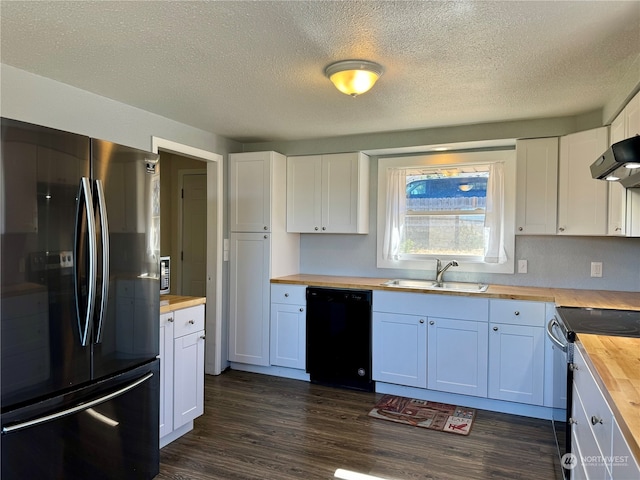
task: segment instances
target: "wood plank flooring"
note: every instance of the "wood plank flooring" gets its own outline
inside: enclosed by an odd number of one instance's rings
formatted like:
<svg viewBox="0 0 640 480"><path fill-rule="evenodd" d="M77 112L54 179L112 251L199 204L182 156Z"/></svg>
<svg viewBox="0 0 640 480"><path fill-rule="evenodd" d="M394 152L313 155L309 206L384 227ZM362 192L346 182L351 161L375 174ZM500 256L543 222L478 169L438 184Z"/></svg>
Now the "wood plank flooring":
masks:
<svg viewBox="0 0 640 480"><path fill-rule="evenodd" d="M479 410L469 437L402 425L371 418L366 415L381 395L315 385L305 382L237 371L227 371L220 376L205 376L205 414L196 420L194 430L161 450L159 480L194 479L247 480L251 479L296 480L333 479L335 470L341 468L390 480L431 479L463 480L482 479L556 479L558 468L551 422Z"/></svg>

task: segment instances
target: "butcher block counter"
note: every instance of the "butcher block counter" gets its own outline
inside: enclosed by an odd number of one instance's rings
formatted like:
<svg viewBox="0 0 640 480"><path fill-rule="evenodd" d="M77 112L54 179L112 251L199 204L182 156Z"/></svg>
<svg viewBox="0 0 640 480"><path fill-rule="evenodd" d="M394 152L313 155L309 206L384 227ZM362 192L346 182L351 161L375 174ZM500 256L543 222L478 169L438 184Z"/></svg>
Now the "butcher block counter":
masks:
<svg viewBox="0 0 640 480"><path fill-rule="evenodd" d="M196 297L165 294L160 296L160 314L167 313L177 310L207 303L206 302L206 297Z"/></svg>
<svg viewBox="0 0 640 480"><path fill-rule="evenodd" d="M640 460L640 339L621 337L579 334L578 339L599 377L603 391L608 398L622 431L636 458ZM552 302L558 306L569 307L583 307L640 311L640 292L628 292L532 287L490 285L486 292L478 293L454 292L413 288L401 288L382 285L390 278L349 277L301 274L272 279L271 283L283 283L325 287L399 291L445 295L477 296L490 298Z"/></svg>
<svg viewBox="0 0 640 480"><path fill-rule="evenodd" d="M297 274L271 279L271 283L277 283L296 284L323 287L365 289L437 294L443 295L476 296L490 298L552 302L559 306L584 307L635 310L640 311L640 293L634 292L601 291L597 290L563 289L555 288L490 285L485 292L474 293L427 289L397 287L382 285L391 278L354 277L305 274Z"/></svg>

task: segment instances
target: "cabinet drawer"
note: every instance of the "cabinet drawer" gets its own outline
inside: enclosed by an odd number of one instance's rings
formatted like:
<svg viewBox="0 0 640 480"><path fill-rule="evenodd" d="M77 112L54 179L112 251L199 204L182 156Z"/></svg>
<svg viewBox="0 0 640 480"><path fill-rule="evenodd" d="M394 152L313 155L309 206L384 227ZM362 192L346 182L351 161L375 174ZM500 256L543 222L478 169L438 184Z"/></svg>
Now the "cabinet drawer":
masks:
<svg viewBox="0 0 640 480"><path fill-rule="evenodd" d="M574 451L577 457L577 469L584 469L588 478L593 479L602 479L609 478L608 472L608 468L602 460L610 457L611 448L602 450L602 445L599 445L590 421L591 416L588 411L590 399L581 397L574 385L574 397L572 407L572 418L574 423L571 425L573 441L576 445L578 451ZM609 423L608 428L611 432L611 424Z"/></svg>
<svg viewBox="0 0 640 480"><path fill-rule="evenodd" d="M612 426L613 418L613 414L608 405L605 398L597 384L595 379L579 349L575 347L574 366L574 386L580 397L584 411L585 421L589 426L600 450L604 456L610 457L611 453L612 437L613 430Z"/></svg>
<svg viewBox="0 0 640 480"><path fill-rule="evenodd" d="M541 327L545 326L545 303L541 302L537 302L513 300L503 300L491 299L489 307L490 321L494 323L502 323L518 325L538 326Z"/></svg>
<svg viewBox="0 0 640 480"><path fill-rule="evenodd" d="M271 302L284 304L305 305L306 303L306 285L275 284L271 284Z"/></svg>
<svg viewBox="0 0 640 480"><path fill-rule="evenodd" d="M199 331L204 329L205 322L204 313L204 305L200 305L192 307L177 310L174 312L175 334L176 338L181 336Z"/></svg>

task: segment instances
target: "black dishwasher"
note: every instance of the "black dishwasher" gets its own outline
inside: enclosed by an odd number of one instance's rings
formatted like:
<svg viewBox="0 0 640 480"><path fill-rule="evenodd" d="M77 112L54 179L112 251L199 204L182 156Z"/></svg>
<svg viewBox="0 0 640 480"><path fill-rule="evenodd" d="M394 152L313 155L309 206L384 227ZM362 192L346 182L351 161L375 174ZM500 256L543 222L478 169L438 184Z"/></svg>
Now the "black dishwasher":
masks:
<svg viewBox="0 0 640 480"><path fill-rule="evenodd" d="M372 291L310 287L306 291L307 304L306 327L306 369L310 376L310 382L367 391L374 391L375 384L371 375L372 353L371 342L371 305Z"/></svg>

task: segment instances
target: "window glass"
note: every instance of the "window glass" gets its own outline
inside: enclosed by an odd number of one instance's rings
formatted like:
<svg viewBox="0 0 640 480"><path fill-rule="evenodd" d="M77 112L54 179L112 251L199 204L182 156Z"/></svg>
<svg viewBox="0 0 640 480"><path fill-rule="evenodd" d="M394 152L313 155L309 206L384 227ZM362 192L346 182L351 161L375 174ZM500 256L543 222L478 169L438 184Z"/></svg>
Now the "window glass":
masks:
<svg viewBox="0 0 640 480"><path fill-rule="evenodd" d="M479 257L483 255L485 242L485 230L484 226L487 182L489 175L489 165L475 165L465 167L438 169L407 170L406 179L406 208L403 239L400 248L400 255L447 255Z"/></svg>

